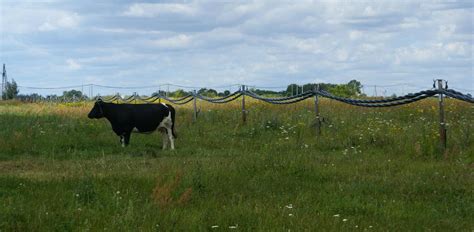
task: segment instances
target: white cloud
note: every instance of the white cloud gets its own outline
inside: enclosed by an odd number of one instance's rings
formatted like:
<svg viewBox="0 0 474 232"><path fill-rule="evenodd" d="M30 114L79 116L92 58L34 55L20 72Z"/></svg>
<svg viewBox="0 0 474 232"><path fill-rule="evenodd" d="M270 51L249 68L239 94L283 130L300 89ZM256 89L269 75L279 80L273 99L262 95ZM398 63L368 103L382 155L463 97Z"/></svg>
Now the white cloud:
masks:
<svg viewBox="0 0 474 232"><path fill-rule="evenodd" d="M189 4L164 3L137 3L132 5L127 8L127 10L122 14L126 16L137 17L154 17L166 15L171 14L182 15L186 15L190 16L194 15L199 11L195 7Z"/></svg>
<svg viewBox="0 0 474 232"><path fill-rule="evenodd" d="M13 6L2 11L0 32L5 33L28 33L36 31L51 31L61 29L66 29L77 28L80 23L80 17L78 13L63 10L43 8L22 7L19 5L17 6Z"/></svg>
<svg viewBox="0 0 474 232"><path fill-rule="evenodd" d="M452 35L456 30L456 25L452 24L447 24L449 25L440 25L439 27L438 34L443 37L447 37Z"/></svg>
<svg viewBox="0 0 474 232"><path fill-rule="evenodd" d="M468 55L469 50L469 46L467 43L457 42L453 42L445 45L444 48L448 53L460 56L463 56ZM472 46L471 47L472 49Z"/></svg>
<svg viewBox="0 0 474 232"><path fill-rule="evenodd" d="M77 27L79 23L80 19L79 15L76 13L71 13L59 12L57 13L52 15L48 15L46 21L37 28L41 31L50 31L60 29L68 29Z"/></svg>
<svg viewBox="0 0 474 232"><path fill-rule="evenodd" d="M337 61L346 61L349 57L348 51L344 49L338 49L337 51L336 49L335 57Z"/></svg>
<svg viewBox="0 0 474 232"><path fill-rule="evenodd" d="M82 66L78 62L73 59L67 59L66 61L67 67L71 70L77 70L81 69Z"/></svg>
<svg viewBox="0 0 474 232"><path fill-rule="evenodd" d="M356 30L351 30L349 33L349 38L352 40L356 40L362 37L363 36L363 32Z"/></svg>
<svg viewBox="0 0 474 232"><path fill-rule="evenodd" d="M183 34L178 35L170 37L151 41L150 45L160 48L167 49L184 48L190 45L191 41L192 41L191 37Z"/></svg>

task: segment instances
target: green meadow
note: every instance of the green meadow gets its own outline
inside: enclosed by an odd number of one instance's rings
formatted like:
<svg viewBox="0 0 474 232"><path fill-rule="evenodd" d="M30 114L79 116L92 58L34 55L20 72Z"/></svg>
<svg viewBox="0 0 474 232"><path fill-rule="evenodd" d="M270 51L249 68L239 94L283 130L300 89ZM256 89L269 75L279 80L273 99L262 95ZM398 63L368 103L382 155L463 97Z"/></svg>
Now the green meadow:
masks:
<svg viewBox="0 0 474 232"><path fill-rule="evenodd" d="M117 137L106 120L89 120L86 115L92 107L92 102L63 104L0 102L0 231L303 231L473 231L474 224L474 105L450 99L446 101L448 144L445 152L440 149L437 99L429 99L409 105L379 109L355 107L323 99L320 108L323 119L321 136L316 135L314 124L314 102L310 99L294 105L272 105L251 100L247 102L248 115L246 124L241 123L240 101L218 106L198 101L200 112L196 124L192 120L192 104L175 107L177 112L176 129L178 136L175 151L161 149L161 135L155 133L150 135L132 134L130 147L122 148Z"/></svg>

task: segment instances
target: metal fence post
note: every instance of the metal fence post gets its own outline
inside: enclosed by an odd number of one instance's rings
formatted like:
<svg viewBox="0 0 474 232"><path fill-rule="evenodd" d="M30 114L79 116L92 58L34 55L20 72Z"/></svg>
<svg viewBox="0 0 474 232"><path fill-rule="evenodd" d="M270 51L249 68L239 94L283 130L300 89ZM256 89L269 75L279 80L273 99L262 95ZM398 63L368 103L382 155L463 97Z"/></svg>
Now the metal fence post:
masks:
<svg viewBox="0 0 474 232"><path fill-rule="evenodd" d="M446 126L445 122L444 103L444 97L442 93L441 92L437 95L439 95L439 120L440 126L439 130L440 136L440 143L442 151L444 152L447 146ZM442 79L438 79L437 82L438 86L438 90L442 91L443 89L443 81Z"/></svg>
<svg viewBox="0 0 474 232"><path fill-rule="evenodd" d="M244 124L246 121L246 116L245 101L245 93L246 89L245 85L243 85L241 86L242 96L242 120Z"/></svg>
<svg viewBox="0 0 474 232"><path fill-rule="evenodd" d="M197 105L196 90L194 90L193 93L193 106L194 110L193 115L193 122L196 122L197 120Z"/></svg>
<svg viewBox="0 0 474 232"><path fill-rule="evenodd" d="M318 93L320 89L320 87L318 83L315 87L315 94L314 98L315 104L316 124L316 134L317 136L321 135L321 124L319 108L319 102Z"/></svg>

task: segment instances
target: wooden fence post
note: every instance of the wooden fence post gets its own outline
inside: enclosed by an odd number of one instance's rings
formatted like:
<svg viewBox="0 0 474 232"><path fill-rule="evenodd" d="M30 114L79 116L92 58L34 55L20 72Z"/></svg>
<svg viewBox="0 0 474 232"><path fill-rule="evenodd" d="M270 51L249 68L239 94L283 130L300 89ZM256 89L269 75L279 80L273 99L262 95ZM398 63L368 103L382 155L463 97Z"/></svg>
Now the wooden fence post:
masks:
<svg viewBox="0 0 474 232"><path fill-rule="evenodd" d="M158 88L158 95L159 99L158 97L158 103L161 103L161 90L160 86L162 85L159 85Z"/></svg>
<svg viewBox="0 0 474 232"><path fill-rule="evenodd" d="M316 135L319 136L321 135L321 124L319 108L319 103L318 92L320 89L320 87L318 83L315 87L315 94L314 98L315 104L316 124Z"/></svg>
<svg viewBox="0 0 474 232"><path fill-rule="evenodd" d="M246 121L246 116L245 101L245 93L246 89L245 85L243 85L241 86L242 96L242 120L244 124Z"/></svg>
<svg viewBox="0 0 474 232"><path fill-rule="evenodd" d="M194 90L193 93L193 105L194 109L193 116L193 122L196 122L197 120L197 103L196 94L196 90Z"/></svg>
<svg viewBox="0 0 474 232"><path fill-rule="evenodd" d="M440 143L443 154L446 149L447 145L446 125L445 122L444 103L444 97L442 93L439 93L439 120L440 126L439 130L440 136ZM438 79L437 82L438 86L438 90L440 90L440 92L443 88L443 81L442 79Z"/></svg>

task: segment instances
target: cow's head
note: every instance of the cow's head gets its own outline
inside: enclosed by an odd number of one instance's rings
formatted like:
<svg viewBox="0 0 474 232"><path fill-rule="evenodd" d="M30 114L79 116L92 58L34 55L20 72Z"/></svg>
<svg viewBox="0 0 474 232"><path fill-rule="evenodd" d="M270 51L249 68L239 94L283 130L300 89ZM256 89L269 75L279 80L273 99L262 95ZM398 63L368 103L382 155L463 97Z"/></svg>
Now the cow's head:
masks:
<svg viewBox="0 0 474 232"><path fill-rule="evenodd" d="M89 112L88 117L91 119L98 119L104 117L103 106L103 101L99 99L99 100L96 101L91 111Z"/></svg>

